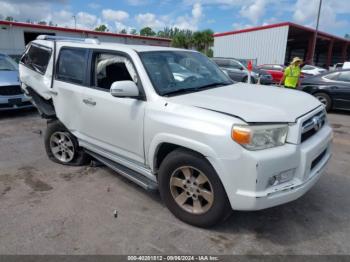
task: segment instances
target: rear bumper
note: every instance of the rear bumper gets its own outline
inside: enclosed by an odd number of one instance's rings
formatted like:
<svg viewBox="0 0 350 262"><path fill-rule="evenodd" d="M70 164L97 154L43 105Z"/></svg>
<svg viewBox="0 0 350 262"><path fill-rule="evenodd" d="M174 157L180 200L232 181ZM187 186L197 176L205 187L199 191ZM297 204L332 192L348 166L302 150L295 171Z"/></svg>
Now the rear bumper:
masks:
<svg viewBox="0 0 350 262"><path fill-rule="evenodd" d="M324 171L331 156L331 150L332 130L327 124L318 133L301 144L285 144L284 146L258 151L249 151L242 148L242 152L238 159L220 159L217 171L222 181L231 204L232 209L239 210L258 210L280 205L295 200L307 192L317 181ZM285 182L271 185L272 178L292 169L292 178Z"/></svg>
<svg viewBox="0 0 350 262"><path fill-rule="evenodd" d="M31 102L30 103L30 98L23 94L19 94L21 95L7 96L0 96L0 111L5 111L21 109L28 108L32 108L33 106Z"/></svg>

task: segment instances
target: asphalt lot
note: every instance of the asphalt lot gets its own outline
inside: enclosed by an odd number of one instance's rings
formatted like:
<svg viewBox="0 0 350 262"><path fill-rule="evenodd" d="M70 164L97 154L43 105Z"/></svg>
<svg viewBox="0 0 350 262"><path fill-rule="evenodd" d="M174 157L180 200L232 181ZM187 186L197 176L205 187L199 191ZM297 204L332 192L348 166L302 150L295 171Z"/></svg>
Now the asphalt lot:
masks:
<svg viewBox="0 0 350 262"><path fill-rule="evenodd" d="M39 132L45 130L45 122L33 110L24 112L0 113L0 254L186 254L350 254L350 113L342 112L330 113L329 119L334 129L333 157L330 162L327 172L309 192L297 201L281 206L258 212L235 212L227 222L209 230L195 228L179 221L161 203L159 195L147 192L105 167L68 167L56 164L48 160L44 151L43 139ZM114 209L118 211L117 219L113 214Z"/></svg>

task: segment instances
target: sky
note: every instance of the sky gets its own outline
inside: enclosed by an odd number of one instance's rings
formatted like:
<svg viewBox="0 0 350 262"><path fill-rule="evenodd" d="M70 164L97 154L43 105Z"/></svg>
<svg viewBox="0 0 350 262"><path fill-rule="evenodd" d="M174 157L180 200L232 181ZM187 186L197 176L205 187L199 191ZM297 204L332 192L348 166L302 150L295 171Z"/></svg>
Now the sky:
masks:
<svg viewBox="0 0 350 262"><path fill-rule="evenodd" d="M241 29L280 22L290 21L307 26L315 27L319 0L176 0L73 0L0 0L0 19L10 16L19 21L51 21L55 24L66 27L74 27L74 15L76 19L77 28L92 29L101 24L106 24L111 32L118 32L123 29L129 31L134 28L138 30L143 27L150 26L156 31L161 30L165 27L178 27L182 29L199 30L210 28L215 32L221 32ZM343 37L346 33L350 33L350 0L323 0L320 22L320 30Z"/></svg>

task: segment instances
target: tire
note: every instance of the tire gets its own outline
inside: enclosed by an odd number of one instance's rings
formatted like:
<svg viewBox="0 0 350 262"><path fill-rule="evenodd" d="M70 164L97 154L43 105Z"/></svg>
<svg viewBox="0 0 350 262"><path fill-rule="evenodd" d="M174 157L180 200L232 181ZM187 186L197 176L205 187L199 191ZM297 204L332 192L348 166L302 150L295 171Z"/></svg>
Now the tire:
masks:
<svg viewBox="0 0 350 262"><path fill-rule="evenodd" d="M47 127L44 138L46 153L50 160L57 163L65 165L75 166L79 166L88 164L91 158L85 153L83 149L79 147L77 139L57 120L52 122L48 122Z"/></svg>
<svg viewBox="0 0 350 262"><path fill-rule="evenodd" d="M316 93L312 94L323 104L324 104L327 112L329 112L331 110L332 106L332 100L328 94L324 93Z"/></svg>
<svg viewBox="0 0 350 262"><path fill-rule="evenodd" d="M213 168L205 158L194 152L182 149L177 149L167 155L161 164L158 175L159 188L160 194L167 208L179 219L189 224L200 227L210 227L226 219L231 214L232 210L230 205L224 188L218 176Z"/></svg>

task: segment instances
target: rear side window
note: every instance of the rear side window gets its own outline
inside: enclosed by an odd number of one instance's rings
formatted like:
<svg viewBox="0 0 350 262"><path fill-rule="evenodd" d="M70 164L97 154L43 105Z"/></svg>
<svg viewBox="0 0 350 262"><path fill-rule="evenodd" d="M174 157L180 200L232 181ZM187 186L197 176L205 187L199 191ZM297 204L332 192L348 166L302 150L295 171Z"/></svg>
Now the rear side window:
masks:
<svg viewBox="0 0 350 262"><path fill-rule="evenodd" d="M60 52L57 64L56 73L56 79L72 83L77 84L83 85L86 81L86 67L88 60L88 56L87 58L88 51L87 49L69 48L62 48Z"/></svg>
<svg viewBox="0 0 350 262"><path fill-rule="evenodd" d="M338 81L350 82L350 71L345 71L347 72L343 72L339 73L339 74L337 78Z"/></svg>
<svg viewBox="0 0 350 262"><path fill-rule="evenodd" d="M229 65L229 60L216 59L212 60L220 67L228 67Z"/></svg>
<svg viewBox="0 0 350 262"><path fill-rule="evenodd" d="M283 67L278 65L274 65L273 68L273 70L279 71L283 71L285 69Z"/></svg>
<svg viewBox="0 0 350 262"><path fill-rule="evenodd" d="M20 62L31 69L39 73L44 74L45 74L51 55L51 49L49 48L32 44L27 51L22 57Z"/></svg>
<svg viewBox="0 0 350 262"><path fill-rule="evenodd" d="M273 70L273 67L269 65L263 65L259 67L261 68L259 69L268 70Z"/></svg>
<svg viewBox="0 0 350 262"><path fill-rule="evenodd" d="M339 73L333 73L329 74L323 77L330 80L335 80L337 78L338 74Z"/></svg>

